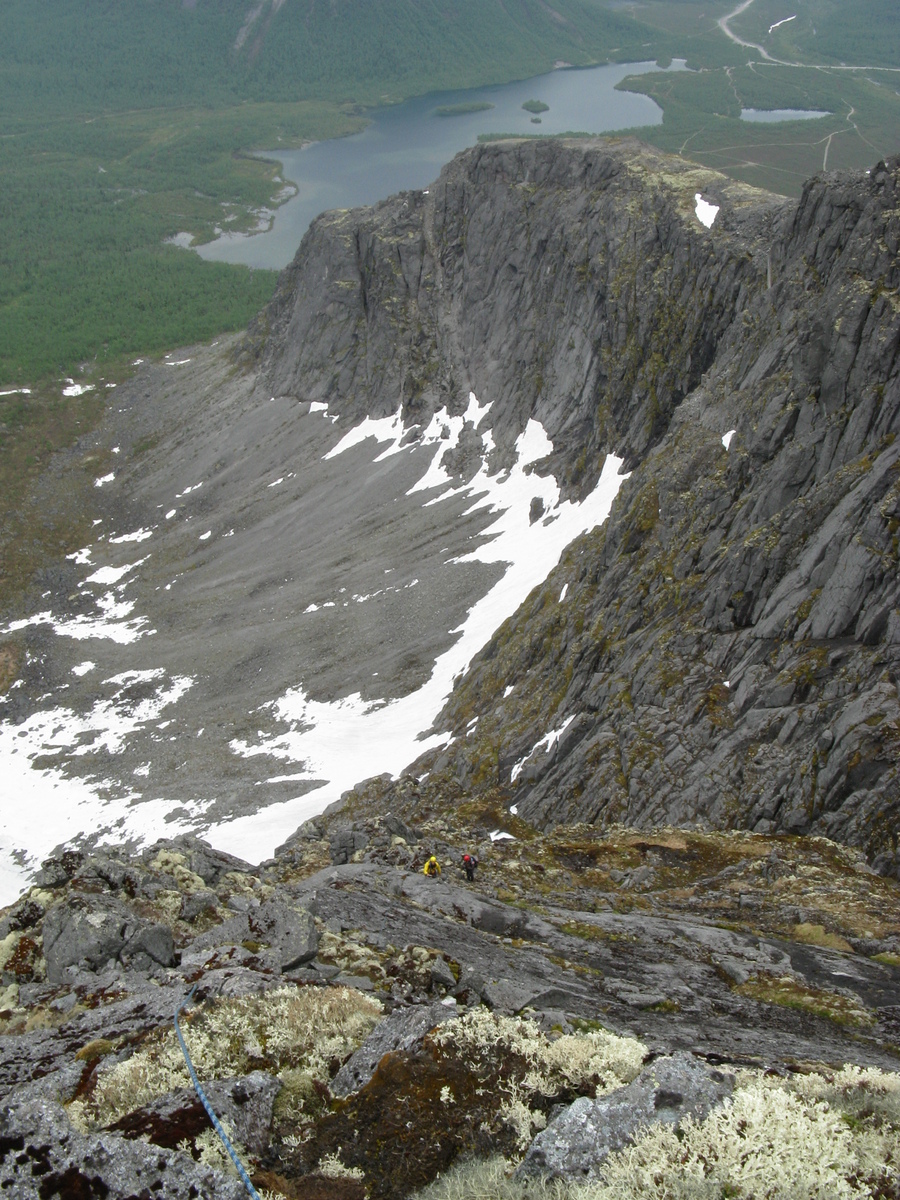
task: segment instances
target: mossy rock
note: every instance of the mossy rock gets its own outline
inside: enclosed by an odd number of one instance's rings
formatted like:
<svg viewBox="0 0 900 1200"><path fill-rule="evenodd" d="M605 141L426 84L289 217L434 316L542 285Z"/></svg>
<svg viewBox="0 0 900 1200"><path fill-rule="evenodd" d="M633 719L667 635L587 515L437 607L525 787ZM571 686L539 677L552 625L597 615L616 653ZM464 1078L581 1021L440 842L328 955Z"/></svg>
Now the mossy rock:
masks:
<svg viewBox="0 0 900 1200"><path fill-rule="evenodd" d="M847 940L838 934L826 931L823 925L806 922L794 925L793 937L796 941L849 953L853 953L853 948Z"/></svg>

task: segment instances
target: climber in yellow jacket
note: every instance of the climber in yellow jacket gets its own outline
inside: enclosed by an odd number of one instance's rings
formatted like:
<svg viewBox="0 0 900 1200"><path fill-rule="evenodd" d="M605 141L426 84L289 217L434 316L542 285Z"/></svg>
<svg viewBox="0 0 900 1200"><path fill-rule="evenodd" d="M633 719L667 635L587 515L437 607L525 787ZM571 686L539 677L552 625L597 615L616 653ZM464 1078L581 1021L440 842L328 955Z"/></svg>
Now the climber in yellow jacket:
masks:
<svg viewBox="0 0 900 1200"><path fill-rule="evenodd" d="M423 868L423 872L426 876L435 878L441 875L441 868L435 856L433 854L426 862Z"/></svg>

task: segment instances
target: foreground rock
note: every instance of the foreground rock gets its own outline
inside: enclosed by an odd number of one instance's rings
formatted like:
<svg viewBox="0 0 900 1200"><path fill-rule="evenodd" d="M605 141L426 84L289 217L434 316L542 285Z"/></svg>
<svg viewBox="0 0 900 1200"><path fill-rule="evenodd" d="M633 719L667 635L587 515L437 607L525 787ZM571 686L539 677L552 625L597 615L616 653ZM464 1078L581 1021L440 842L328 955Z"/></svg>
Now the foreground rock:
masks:
<svg viewBox="0 0 900 1200"><path fill-rule="evenodd" d="M163 1200L185 1200L189 1195L197 1200L239 1200L247 1195L242 1183L209 1168L194 1163L189 1155L165 1152L157 1146L108 1134L83 1136L73 1129L63 1108L46 1101L34 1101L25 1105L6 1107L0 1113L0 1187L11 1200L33 1200L40 1196L102 1197L106 1200L127 1200L138 1195L152 1195Z"/></svg>
<svg viewBox="0 0 900 1200"><path fill-rule="evenodd" d="M897 885L872 873L859 856L831 843L774 837L622 831L616 840L580 826L541 836L518 821L519 840L490 843L476 814L464 830L419 799L421 821L386 839L384 817L363 817L364 795L333 813L258 869L230 858L225 871L209 867L215 853L195 838L180 838L134 855L113 849L49 860L38 886L4 913L0 1070L2 1178L21 1197L44 1196L43 1181L121 1197L142 1194L133 1179L171 1196L237 1195L203 1107L191 1088L172 1026L173 1010L196 988L181 1025L207 1092L260 1187L296 1200L314 1200L339 1184L346 1200L398 1200L469 1155L523 1158L522 1177L591 1178L646 1125L701 1119L729 1096L734 1067L770 1068L788 1077L816 1062L896 1069L900 1022L900 935ZM167 930L169 964L125 952L139 931ZM481 863L477 884L468 886L455 849L475 834ZM419 867L433 850L443 858L442 880L426 880ZM352 843L354 861L320 866Z"/></svg>
<svg viewBox="0 0 900 1200"><path fill-rule="evenodd" d="M658 1059L629 1085L597 1099L579 1098L533 1140L517 1173L523 1178L538 1177L584 1182L596 1179L607 1155L628 1145L639 1130L661 1123L677 1127L686 1115L702 1121L716 1104L732 1093L733 1077L709 1068L686 1053Z"/></svg>

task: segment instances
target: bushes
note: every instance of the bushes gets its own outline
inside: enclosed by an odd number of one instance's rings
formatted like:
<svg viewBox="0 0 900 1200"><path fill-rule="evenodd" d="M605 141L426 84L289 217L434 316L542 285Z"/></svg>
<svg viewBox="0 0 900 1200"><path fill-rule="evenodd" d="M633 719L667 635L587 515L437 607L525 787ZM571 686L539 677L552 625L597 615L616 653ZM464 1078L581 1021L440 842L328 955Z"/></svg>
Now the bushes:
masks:
<svg viewBox="0 0 900 1200"><path fill-rule="evenodd" d="M444 1050L454 1049L462 1053L476 1070L481 1068L489 1072L496 1058L512 1055L525 1059L528 1068L519 1086L522 1095L554 1096L567 1090L590 1091L597 1095L631 1081L640 1071L647 1048L634 1038L623 1038L604 1031L567 1035L550 1042L534 1022L499 1015L480 1008L440 1027L430 1038Z"/></svg>

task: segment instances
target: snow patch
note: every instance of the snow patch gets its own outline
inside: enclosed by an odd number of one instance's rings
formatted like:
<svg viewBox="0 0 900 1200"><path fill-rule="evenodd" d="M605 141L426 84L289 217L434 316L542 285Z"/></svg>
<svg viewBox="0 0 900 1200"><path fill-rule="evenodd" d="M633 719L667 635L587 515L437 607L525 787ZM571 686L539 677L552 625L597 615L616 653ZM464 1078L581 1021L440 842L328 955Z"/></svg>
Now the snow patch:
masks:
<svg viewBox="0 0 900 1200"><path fill-rule="evenodd" d="M108 538L110 544L120 544L134 542L141 542L153 536L153 530L140 529L132 533L115 537Z"/></svg>
<svg viewBox="0 0 900 1200"><path fill-rule="evenodd" d="M732 429L724 434L721 439L722 444L725 449L728 450L732 439L736 430Z"/></svg>
<svg viewBox="0 0 900 1200"><path fill-rule="evenodd" d="M425 751L450 744L450 737L432 727L456 679L498 628L557 564L562 551L575 537L602 523L627 475L619 474L623 460L608 455L595 490L580 503L562 500L556 479L526 470L553 448L542 425L532 420L516 444L518 460L510 471L500 476L490 476L485 465L467 486L451 490L435 502L460 493L473 497L470 512L483 507L496 516L481 536L483 544L457 561L503 562L509 567L496 585L471 608L455 642L435 663L430 679L415 693L387 702L366 702L359 691L329 704L311 699L301 684L263 707L285 728L283 734L232 741L231 750L242 757L265 756L303 767L303 778L318 785L296 799L268 805L263 811L212 827L206 835L218 848L261 861L305 819L316 814L361 779L385 772L395 775ZM553 521L529 523L530 504L537 492ZM467 413L474 417L487 411L472 395ZM334 606L334 601L307 607L306 612ZM546 738L559 738L569 721ZM433 459L423 478L435 471Z"/></svg>
<svg viewBox="0 0 900 1200"><path fill-rule="evenodd" d="M713 204L703 199L702 195L699 192L695 194L695 209L698 220L707 228L711 228L719 211L719 206Z"/></svg>
<svg viewBox="0 0 900 1200"><path fill-rule="evenodd" d="M510 781L515 782L527 762L537 753L550 752L574 718L574 714L567 718L559 728L548 733L533 746L530 752L526 755L513 766L510 776Z"/></svg>
<svg viewBox="0 0 900 1200"><path fill-rule="evenodd" d="M77 397L95 390L94 385L76 384L72 378L66 380L67 386L62 389L62 395L68 397Z"/></svg>
<svg viewBox="0 0 900 1200"><path fill-rule="evenodd" d="M107 790L116 786L96 777L90 782L67 778L53 767L37 769L33 760L65 753L84 757L101 751L111 754L122 753L130 735L179 699L193 683L186 677L165 678L165 671L129 672L106 680L118 688L111 698L98 701L85 715L60 706L34 714L21 724L0 724L0 763L6 796L15 796L17 803L0 807L0 906L12 903L27 884L29 872L56 847L80 836L87 830L101 835L101 843L121 842L125 836L147 841L189 831L190 824L168 819L172 810L182 807L179 800L132 803L140 797L130 791L110 800ZM150 678L161 684L154 696L135 702L126 694L129 684ZM20 851L23 845L29 847L27 856Z"/></svg>

